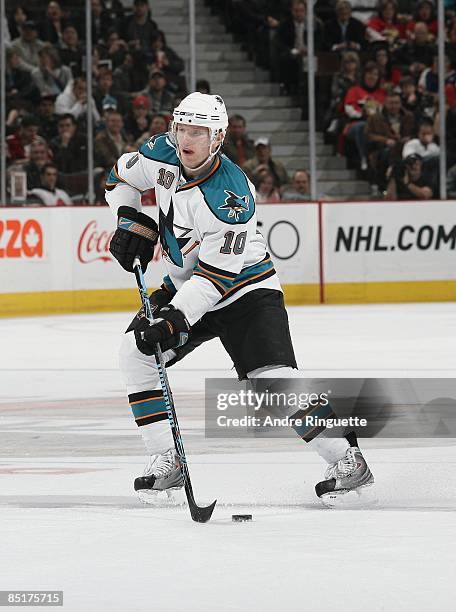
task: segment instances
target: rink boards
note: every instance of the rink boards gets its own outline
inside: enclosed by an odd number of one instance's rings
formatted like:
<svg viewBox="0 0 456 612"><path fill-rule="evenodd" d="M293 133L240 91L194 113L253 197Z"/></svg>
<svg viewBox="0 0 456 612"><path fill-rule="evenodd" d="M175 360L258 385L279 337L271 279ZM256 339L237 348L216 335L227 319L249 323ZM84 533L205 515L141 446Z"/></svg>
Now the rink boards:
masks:
<svg viewBox="0 0 456 612"><path fill-rule="evenodd" d="M257 206L259 227L266 239L289 304L392 302L456 300L456 268L453 261L456 244L456 202L381 202L274 204ZM139 303L132 276L124 272L109 254L109 243L114 227L114 218L107 207L39 208L1 208L0 217L0 316L7 316L66 312L134 310ZM163 273L163 267L158 249L147 271L147 282L150 287L159 287Z"/></svg>

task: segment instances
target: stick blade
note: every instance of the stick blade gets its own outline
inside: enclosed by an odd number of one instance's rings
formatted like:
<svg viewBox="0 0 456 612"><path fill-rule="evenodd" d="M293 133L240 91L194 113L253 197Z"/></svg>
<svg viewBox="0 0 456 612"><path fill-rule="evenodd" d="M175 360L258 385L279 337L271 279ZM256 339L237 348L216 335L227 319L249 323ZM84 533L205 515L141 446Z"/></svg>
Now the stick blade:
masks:
<svg viewBox="0 0 456 612"><path fill-rule="evenodd" d="M209 521L211 517L217 501L216 499L210 506L205 507L201 507L197 506L193 498L189 502L189 506L192 520L201 523L205 523Z"/></svg>

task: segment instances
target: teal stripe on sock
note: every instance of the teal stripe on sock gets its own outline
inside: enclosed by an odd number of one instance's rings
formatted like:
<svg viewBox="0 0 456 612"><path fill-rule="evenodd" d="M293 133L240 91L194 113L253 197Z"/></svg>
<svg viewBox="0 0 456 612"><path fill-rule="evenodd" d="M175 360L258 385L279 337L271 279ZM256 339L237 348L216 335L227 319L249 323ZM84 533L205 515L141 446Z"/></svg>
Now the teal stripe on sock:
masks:
<svg viewBox="0 0 456 612"><path fill-rule="evenodd" d="M304 437L316 427L316 426L321 427L320 424L317 425L310 423L306 426L306 415L323 419L327 419L335 416L335 415L330 405L325 406L321 406L317 409L312 411L300 411L300 414L293 415L293 418L300 419L303 421L303 424L299 426L296 425L292 427L300 437Z"/></svg>
<svg viewBox="0 0 456 612"><path fill-rule="evenodd" d="M162 397L158 399L148 400L132 405L131 406L132 411L135 418L143 417L149 415L155 414L161 412L166 411L166 406L165 401Z"/></svg>

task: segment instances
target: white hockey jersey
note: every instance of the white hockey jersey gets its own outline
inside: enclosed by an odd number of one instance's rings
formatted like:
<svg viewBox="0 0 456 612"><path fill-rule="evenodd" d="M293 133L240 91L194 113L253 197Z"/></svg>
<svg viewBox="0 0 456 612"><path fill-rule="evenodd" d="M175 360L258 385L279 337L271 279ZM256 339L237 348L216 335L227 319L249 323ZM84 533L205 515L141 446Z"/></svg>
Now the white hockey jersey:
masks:
<svg viewBox="0 0 456 612"><path fill-rule="evenodd" d="M191 325L200 319L206 312L224 307L249 291L259 288L282 290L262 234L257 229L255 206L255 189L241 169L224 155L218 154L206 174L195 179L186 180L174 146L166 134L151 137L137 152L122 155L112 170L106 182L106 200L116 215L119 206L130 206L141 211L140 195L143 191L155 187L159 213L158 220L163 257L167 271L164 283L174 295L171 303L183 312Z"/></svg>

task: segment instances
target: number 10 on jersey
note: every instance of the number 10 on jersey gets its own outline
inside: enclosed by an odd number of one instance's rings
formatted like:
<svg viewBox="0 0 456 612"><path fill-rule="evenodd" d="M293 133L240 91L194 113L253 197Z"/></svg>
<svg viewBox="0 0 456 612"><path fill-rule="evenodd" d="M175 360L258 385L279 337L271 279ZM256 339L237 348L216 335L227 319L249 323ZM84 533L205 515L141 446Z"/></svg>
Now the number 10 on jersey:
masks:
<svg viewBox="0 0 456 612"><path fill-rule="evenodd" d="M247 232L245 231L238 234L235 239L235 232L231 231L227 231L224 236L225 241L223 245L220 250L220 253L225 254L230 254L232 253L237 255L242 253L244 250L246 242ZM234 244L232 247L233 241L234 240Z"/></svg>

